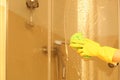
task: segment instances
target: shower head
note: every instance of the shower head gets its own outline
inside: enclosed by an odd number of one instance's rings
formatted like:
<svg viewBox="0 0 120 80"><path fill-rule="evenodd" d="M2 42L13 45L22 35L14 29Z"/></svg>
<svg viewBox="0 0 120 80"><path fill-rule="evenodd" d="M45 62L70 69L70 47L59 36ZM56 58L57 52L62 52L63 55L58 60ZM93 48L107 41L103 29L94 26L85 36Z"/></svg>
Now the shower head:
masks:
<svg viewBox="0 0 120 80"><path fill-rule="evenodd" d="M27 7L31 9L34 9L39 7L39 3L38 0L27 0L26 3Z"/></svg>

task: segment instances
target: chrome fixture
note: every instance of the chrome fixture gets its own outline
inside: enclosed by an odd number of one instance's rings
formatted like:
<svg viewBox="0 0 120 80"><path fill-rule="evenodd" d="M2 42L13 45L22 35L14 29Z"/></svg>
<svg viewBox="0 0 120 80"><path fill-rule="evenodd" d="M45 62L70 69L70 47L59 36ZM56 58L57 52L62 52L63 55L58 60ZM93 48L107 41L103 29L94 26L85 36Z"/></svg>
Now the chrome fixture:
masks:
<svg viewBox="0 0 120 80"><path fill-rule="evenodd" d="M26 5L28 8L30 12L29 17L27 21L27 25L28 23L29 27L33 27L35 25L34 21L35 22L33 18L34 18L34 9L39 7L39 3L38 0L26 0Z"/></svg>
<svg viewBox="0 0 120 80"><path fill-rule="evenodd" d="M26 3L27 7L31 9L34 9L39 7L39 3L38 0L27 0Z"/></svg>
<svg viewBox="0 0 120 80"><path fill-rule="evenodd" d="M54 48L53 46L51 50L53 54L51 54L57 58L55 58L56 62L56 71L57 75L56 73L57 79L55 80L60 80L62 77L62 80L66 80L66 66L65 61L66 63L65 59L65 55L64 57L63 55L60 51L60 46L64 45L65 43L65 41L57 40L55 40L54 43ZM41 51L46 54L48 53L48 50L46 46L44 47L42 47ZM60 72L61 72L61 73L60 74Z"/></svg>
<svg viewBox="0 0 120 80"><path fill-rule="evenodd" d="M108 63L108 66L111 68L113 68L119 65L119 63L114 64L110 63Z"/></svg>

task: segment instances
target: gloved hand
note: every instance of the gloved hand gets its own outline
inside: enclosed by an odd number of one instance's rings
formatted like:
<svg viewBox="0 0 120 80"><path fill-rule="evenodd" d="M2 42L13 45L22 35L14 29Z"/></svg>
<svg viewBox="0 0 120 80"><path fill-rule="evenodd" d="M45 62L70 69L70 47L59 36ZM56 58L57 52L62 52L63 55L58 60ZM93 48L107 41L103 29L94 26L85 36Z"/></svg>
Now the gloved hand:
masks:
<svg viewBox="0 0 120 80"><path fill-rule="evenodd" d="M80 33L76 33L71 37L70 42L70 46L75 49L77 50L77 51L80 55L81 56L86 58L87 57L88 58L94 56L95 56L109 63L114 63L112 60L112 59L114 55L117 50L117 49L106 46L101 47L98 43L86 38Z"/></svg>

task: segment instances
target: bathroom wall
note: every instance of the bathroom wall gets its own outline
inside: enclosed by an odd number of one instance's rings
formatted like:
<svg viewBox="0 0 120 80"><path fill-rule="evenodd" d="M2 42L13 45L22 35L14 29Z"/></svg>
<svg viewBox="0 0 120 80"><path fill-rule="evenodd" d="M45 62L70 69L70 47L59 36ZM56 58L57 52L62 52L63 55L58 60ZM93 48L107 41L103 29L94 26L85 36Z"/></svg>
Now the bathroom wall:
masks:
<svg viewBox="0 0 120 80"><path fill-rule="evenodd" d="M6 60L5 59L6 53L5 49L6 51L6 0L1 0L0 3L0 80L6 80L6 68L5 70L6 64L5 66L6 62L5 64Z"/></svg>
<svg viewBox="0 0 120 80"><path fill-rule="evenodd" d="M7 70L6 74L7 76L7 80L47 80L48 72L48 56L42 51L42 47L47 47L48 35L48 7L47 0L43 0L41 1L39 0L40 5L38 9L33 10L33 18L34 26L32 26L29 24L30 16L30 11L26 6L26 0L18 0L20 1L13 0L9 0L8 5L8 23L7 34Z"/></svg>

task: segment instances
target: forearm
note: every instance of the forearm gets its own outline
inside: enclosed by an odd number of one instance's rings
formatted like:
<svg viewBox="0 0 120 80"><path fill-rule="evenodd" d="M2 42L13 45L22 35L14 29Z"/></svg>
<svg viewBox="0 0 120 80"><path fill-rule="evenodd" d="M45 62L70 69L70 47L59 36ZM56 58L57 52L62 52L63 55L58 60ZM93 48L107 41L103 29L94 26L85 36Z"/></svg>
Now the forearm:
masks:
<svg viewBox="0 0 120 80"><path fill-rule="evenodd" d="M117 50L114 55L112 59L113 62L120 62L120 50Z"/></svg>

